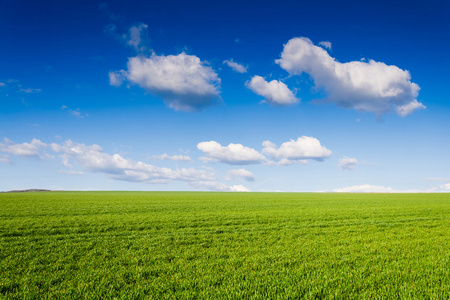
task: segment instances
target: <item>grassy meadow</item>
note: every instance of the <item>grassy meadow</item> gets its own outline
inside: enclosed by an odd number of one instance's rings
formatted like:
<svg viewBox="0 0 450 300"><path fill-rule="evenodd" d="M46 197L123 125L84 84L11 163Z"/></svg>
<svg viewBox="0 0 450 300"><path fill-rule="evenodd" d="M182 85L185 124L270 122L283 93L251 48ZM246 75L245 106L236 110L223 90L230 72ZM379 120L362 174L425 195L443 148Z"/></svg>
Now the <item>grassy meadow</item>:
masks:
<svg viewBox="0 0 450 300"><path fill-rule="evenodd" d="M360 194L161 192L38 192L32 193L0 193L0 299L283 299L450 299L450 194Z"/></svg>

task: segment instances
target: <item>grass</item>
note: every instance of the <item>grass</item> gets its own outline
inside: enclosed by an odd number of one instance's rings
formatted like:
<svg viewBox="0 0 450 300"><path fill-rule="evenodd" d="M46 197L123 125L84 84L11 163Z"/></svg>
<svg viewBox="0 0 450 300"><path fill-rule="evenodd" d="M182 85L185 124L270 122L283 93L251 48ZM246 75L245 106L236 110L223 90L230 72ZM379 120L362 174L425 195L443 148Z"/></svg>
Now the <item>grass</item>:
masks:
<svg viewBox="0 0 450 300"><path fill-rule="evenodd" d="M113 299L336 299L450 299L450 194L330 194L296 193L221 193L167 192L43 192L39 193L0 193L0 299Z"/></svg>

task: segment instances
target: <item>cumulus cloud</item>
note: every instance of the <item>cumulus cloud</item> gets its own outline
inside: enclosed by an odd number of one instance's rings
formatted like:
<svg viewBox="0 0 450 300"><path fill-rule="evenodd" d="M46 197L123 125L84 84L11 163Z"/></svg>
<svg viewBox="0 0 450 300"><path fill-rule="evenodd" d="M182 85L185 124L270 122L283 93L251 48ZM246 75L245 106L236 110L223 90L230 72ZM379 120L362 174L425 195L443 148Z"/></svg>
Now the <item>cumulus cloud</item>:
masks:
<svg viewBox="0 0 450 300"><path fill-rule="evenodd" d="M321 161L323 159L331 156L332 152L324 146L322 146L319 140L313 137L303 136L295 140L291 139L290 141L284 143L279 147L275 144L270 141L266 141L261 144L265 147L262 152L272 157L272 159L279 161L280 165L285 165L302 163L306 163L305 159L312 159Z"/></svg>
<svg viewBox="0 0 450 300"><path fill-rule="evenodd" d="M203 142L198 144L197 148L202 151L207 156L200 159L205 162L212 161L217 161L228 164L235 165L257 164L263 162L268 165L274 165L285 166L297 164L307 164L307 159L312 159L320 161L332 155L332 152L324 146L321 145L319 140L313 137L302 136L298 138L284 143L279 147L275 144L269 141L264 141L262 144L263 148L261 153L256 150L239 144L230 143L228 146L223 146L219 143L215 141ZM269 155L268 159L264 154Z"/></svg>
<svg viewBox="0 0 450 300"><path fill-rule="evenodd" d="M338 160L338 167L342 170L354 170L357 164L358 164L358 160L356 158L352 158L344 156L344 157Z"/></svg>
<svg viewBox="0 0 450 300"><path fill-rule="evenodd" d="M299 100L287 86L287 85L282 82L275 80L268 82L261 76L255 75L250 81L246 83L246 86L255 93L265 98L265 102L275 106L286 106L295 104L299 102Z"/></svg>
<svg viewBox="0 0 450 300"><path fill-rule="evenodd" d="M188 156L182 155L175 155L171 156L165 153L161 155L154 155L153 157L157 159L158 160L165 160L178 161L186 162L190 162L194 161Z"/></svg>
<svg viewBox="0 0 450 300"><path fill-rule="evenodd" d="M127 71L122 70L109 73L110 80L110 84L116 86L120 85L125 77L131 83L136 84L150 93L162 98L167 106L176 110L183 111L196 111L211 105L215 104L220 101L219 91L220 87L220 80L212 68L202 61L197 56L191 55L184 54L184 52L178 55L159 56L154 54L149 57L139 56L129 58Z"/></svg>
<svg viewBox="0 0 450 300"><path fill-rule="evenodd" d="M222 62L227 65L235 71L239 73L245 73L247 72L247 68L240 64L233 61L233 59L229 59L231 60L226 60Z"/></svg>
<svg viewBox="0 0 450 300"><path fill-rule="evenodd" d="M390 65L372 60L368 62L354 61L343 63L338 62L322 48L314 45L308 38L293 38L285 45L280 59L275 62L292 75L309 74L314 80L316 87L324 90L327 94L326 102L331 102L341 107L354 109L358 111L372 112L379 115L393 111L403 117L419 109L426 107L416 100L420 87L415 83L411 82L410 72L401 69L394 65Z"/></svg>
<svg viewBox="0 0 450 300"><path fill-rule="evenodd" d="M262 154L255 150L251 148L238 144L231 143L227 146L223 146L219 143L215 141L209 141L207 142L202 142L197 145L197 148L203 152L206 156L206 161L211 160L233 165L258 164L265 160L265 158Z"/></svg>
<svg viewBox="0 0 450 300"><path fill-rule="evenodd" d="M227 173L226 180L232 180L238 178L242 178L248 181L254 181L255 179L255 177L253 173L245 169L241 169L243 168L239 169L229 170Z"/></svg>
<svg viewBox="0 0 450 300"><path fill-rule="evenodd" d="M11 154L17 156L32 157L41 158L45 157L41 153L41 149L46 147L47 145L38 139L34 139L29 143L16 143L12 141L7 138L4 138L4 143L0 143L0 152Z"/></svg>

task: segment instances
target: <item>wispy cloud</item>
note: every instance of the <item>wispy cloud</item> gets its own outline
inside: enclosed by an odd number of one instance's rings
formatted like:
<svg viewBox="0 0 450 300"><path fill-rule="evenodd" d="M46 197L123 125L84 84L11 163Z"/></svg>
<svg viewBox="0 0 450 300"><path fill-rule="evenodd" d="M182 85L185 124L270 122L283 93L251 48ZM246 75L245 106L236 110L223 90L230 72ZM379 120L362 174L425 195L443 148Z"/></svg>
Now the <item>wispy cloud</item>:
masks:
<svg viewBox="0 0 450 300"><path fill-rule="evenodd" d="M171 156L165 153L161 155L154 155L153 157L158 160L166 160L175 161L186 162L190 162L194 161L188 156L182 155L173 155Z"/></svg>
<svg viewBox="0 0 450 300"><path fill-rule="evenodd" d="M227 173L226 180L230 181L230 180L242 178L248 181L254 181L255 179L255 175L251 172L245 169L241 169L243 168L239 169L235 169L227 171Z"/></svg>
<svg viewBox="0 0 450 300"><path fill-rule="evenodd" d="M332 47L332 43L328 41L323 41L319 42L319 45L325 48L330 50Z"/></svg>
<svg viewBox="0 0 450 300"><path fill-rule="evenodd" d="M82 113L79 108L75 109L71 109L66 106L67 105L62 105L61 108L63 110L67 110L69 113L71 115L81 119L85 119L83 118L90 116L86 113Z"/></svg>
<svg viewBox="0 0 450 300"><path fill-rule="evenodd" d="M235 71L239 73L246 73L248 68L240 64L233 61L233 59L229 59L231 60L226 60L222 62L227 65Z"/></svg>

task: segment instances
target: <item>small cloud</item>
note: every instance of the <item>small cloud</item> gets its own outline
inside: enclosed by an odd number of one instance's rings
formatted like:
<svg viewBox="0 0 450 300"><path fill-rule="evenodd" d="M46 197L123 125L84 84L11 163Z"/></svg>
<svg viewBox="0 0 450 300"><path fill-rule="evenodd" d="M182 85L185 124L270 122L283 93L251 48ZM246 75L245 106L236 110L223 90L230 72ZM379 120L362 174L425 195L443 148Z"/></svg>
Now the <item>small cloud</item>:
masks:
<svg viewBox="0 0 450 300"><path fill-rule="evenodd" d="M244 186L242 185L237 185L229 186L225 184L212 180L208 181L199 181L192 184L193 187L204 190L204 189L213 191L236 192L249 192L250 190Z"/></svg>
<svg viewBox="0 0 450 300"><path fill-rule="evenodd" d="M73 109L69 109L66 105L62 105L61 109L64 110L68 110L69 114L78 118L82 119L89 116L90 115L86 114L81 113L80 109L78 108L74 110Z"/></svg>
<svg viewBox="0 0 450 300"><path fill-rule="evenodd" d="M224 60L223 63L227 65L235 71L239 73L245 73L247 72L247 68L240 64L233 61L233 59L229 59L231 60Z"/></svg>
<svg viewBox="0 0 450 300"><path fill-rule="evenodd" d="M328 41L322 41L318 43L320 44L318 45L322 46L327 49L331 50L332 46L332 43Z"/></svg>
<svg viewBox="0 0 450 300"><path fill-rule="evenodd" d="M343 158L339 159L338 163L338 167L342 170L354 170L357 164L358 164L358 160L356 158L352 158L344 156Z"/></svg>
<svg viewBox="0 0 450 300"><path fill-rule="evenodd" d="M258 164L265 160L265 158L262 154L255 150L251 148L238 144L231 143L227 146L223 146L219 143L215 141L211 141L207 142L202 142L197 145L197 148L203 152L207 157L200 159L205 162L212 161L217 161L228 164L235 165Z"/></svg>
<svg viewBox="0 0 450 300"><path fill-rule="evenodd" d="M141 44L145 44L147 39L148 39L147 35L147 31L148 25L143 23L140 24L136 26L132 26L129 30L129 34L124 37L127 39L127 44L133 47L134 47L137 52L142 52L146 50L146 46Z"/></svg>
<svg viewBox="0 0 450 300"><path fill-rule="evenodd" d="M0 87L6 86L6 84L2 82L0 82Z"/></svg>
<svg viewBox="0 0 450 300"><path fill-rule="evenodd" d="M121 86L123 82L126 78L126 72L123 70L119 70L121 71L115 71L109 72L109 77L110 85L117 87Z"/></svg>
<svg viewBox="0 0 450 300"><path fill-rule="evenodd" d="M262 152L272 157L272 159L280 165L305 164L307 159L312 159L320 161L332 155L332 151L321 145L320 141L314 137L302 136L295 140L291 139L290 141L284 143L279 147L270 141L265 141L261 144L265 147Z"/></svg>
<svg viewBox="0 0 450 300"><path fill-rule="evenodd" d="M230 191L235 192L250 192L250 190L244 186L242 185L234 185L230 187Z"/></svg>
<svg viewBox="0 0 450 300"><path fill-rule="evenodd" d="M265 102L275 106L286 106L295 104L299 102L299 100L287 86L287 85L280 81L274 80L267 82L263 77L256 75L250 81L246 83L246 86L255 93L265 98Z"/></svg>

